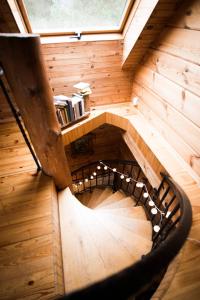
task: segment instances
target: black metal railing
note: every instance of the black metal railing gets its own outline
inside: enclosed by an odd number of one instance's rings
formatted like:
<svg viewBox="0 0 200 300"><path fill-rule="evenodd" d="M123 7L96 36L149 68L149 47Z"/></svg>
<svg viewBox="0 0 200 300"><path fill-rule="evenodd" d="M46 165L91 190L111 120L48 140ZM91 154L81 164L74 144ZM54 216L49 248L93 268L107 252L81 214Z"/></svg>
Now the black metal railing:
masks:
<svg viewBox="0 0 200 300"><path fill-rule="evenodd" d="M81 168L72 173L73 183L75 193L82 193L86 191L91 191L96 187L104 187L108 186L112 187L113 191L120 189L127 195L132 197L136 201L136 205L142 205L147 215L147 219L151 221L153 230L152 238L153 242L152 250L139 261L130 267L102 281L81 290L65 296L61 299L107 299L111 298L120 299L126 299L133 296L137 299L150 299L157 287L171 260L176 256L183 244L189 232L191 226L192 214L190 203L186 195L176 183L168 175L161 173L162 181L157 189L153 188L150 184L136 161L118 160L109 160L101 162L95 162ZM153 207L157 210L157 214L152 214L152 203L154 203ZM144 193L148 191L148 197L144 197ZM137 185L138 182L143 183L142 187ZM133 179L127 182L125 178ZM117 172L112 170L117 169ZM122 174L126 176L123 178Z"/></svg>

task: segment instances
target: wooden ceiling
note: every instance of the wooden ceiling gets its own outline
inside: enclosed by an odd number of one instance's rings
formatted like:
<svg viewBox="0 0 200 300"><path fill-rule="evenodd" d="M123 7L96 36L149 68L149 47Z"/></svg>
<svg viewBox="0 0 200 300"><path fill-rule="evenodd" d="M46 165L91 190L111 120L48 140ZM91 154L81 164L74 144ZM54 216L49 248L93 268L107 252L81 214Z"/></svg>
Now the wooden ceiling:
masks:
<svg viewBox="0 0 200 300"><path fill-rule="evenodd" d="M152 1L146 0L137 0L133 6L133 10L130 16L131 20L128 25L125 29L124 40L124 51L122 65L122 69L135 69L142 59L146 52L150 46L160 35L160 34L165 27L169 20L176 12L181 3L186 1L178 0L156 0Z"/></svg>

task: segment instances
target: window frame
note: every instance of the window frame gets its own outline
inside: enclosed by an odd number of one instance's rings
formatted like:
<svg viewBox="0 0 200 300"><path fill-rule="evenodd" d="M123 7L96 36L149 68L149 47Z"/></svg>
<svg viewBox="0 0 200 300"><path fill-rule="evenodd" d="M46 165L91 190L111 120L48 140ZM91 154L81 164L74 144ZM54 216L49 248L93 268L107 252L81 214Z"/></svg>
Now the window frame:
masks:
<svg viewBox="0 0 200 300"><path fill-rule="evenodd" d="M128 0L127 2L121 18L119 27L107 27L100 29L93 29L85 30L81 31L82 35L99 34L110 34L115 33L122 34L127 21L135 1L136 0ZM28 33L33 33L27 10L23 0L16 0L17 6L18 4L19 11L26 27ZM34 33L38 34L42 37L55 36L69 36L75 34L75 31L70 31L64 32L66 31L60 32L56 31L54 32L34 32Z"/></svg>

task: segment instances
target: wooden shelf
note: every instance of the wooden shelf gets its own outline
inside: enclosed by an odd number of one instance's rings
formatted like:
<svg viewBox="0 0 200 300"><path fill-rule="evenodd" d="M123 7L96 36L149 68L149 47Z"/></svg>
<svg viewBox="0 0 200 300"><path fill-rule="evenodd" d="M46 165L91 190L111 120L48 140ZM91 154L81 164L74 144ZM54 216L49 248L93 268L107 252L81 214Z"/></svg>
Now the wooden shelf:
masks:
<svg viewBox="0 0 200 300"><path fill-rule="evenodd" d="M86 113L77 119L68 123L68 124L62 126L61 128L62 130L77 123L82 120L88 117L89 117L90 113L88 110L88 112L84 112Z"/></svg>

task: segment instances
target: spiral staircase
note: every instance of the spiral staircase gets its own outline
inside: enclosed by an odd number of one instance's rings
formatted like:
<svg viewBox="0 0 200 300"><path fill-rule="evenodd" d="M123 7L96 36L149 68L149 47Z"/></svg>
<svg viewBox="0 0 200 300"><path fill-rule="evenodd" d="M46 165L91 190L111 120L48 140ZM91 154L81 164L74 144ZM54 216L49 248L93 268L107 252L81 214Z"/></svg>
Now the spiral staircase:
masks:
<svg viewBox="0 0 200 300"><path fill-rule="evenodd" d="M136 161L106 161L106 168L100 168L99 161L79 169L73 173L73 180L74 194L67 188L59 193L59 204L64 276L65 291L66 295L62 299L127 299L131 296L135 299L149 299L156 289L169 263L180 249L186 238L191 224L191 209L187 198L169 177L163 174L163 178L158 189L153 189L143 174ZM154 204L160 214L152 215L152 205L149 200ZM122 178L135 178L135 180L122 180ZM148 197L143 196L148 190ZM154 229L159 223L159 230ZM116 169L120 172L112 172Z"/></svg>

